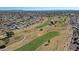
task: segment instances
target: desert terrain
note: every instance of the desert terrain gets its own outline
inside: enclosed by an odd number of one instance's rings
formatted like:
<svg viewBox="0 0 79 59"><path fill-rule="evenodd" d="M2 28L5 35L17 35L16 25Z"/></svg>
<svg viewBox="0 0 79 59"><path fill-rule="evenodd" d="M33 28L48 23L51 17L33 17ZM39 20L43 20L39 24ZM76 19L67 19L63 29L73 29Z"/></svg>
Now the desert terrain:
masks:
<svg viewBox="0 0 79 59"><path fill-rule="evenodd" d="M53 37L52 37L48 40L47 40L41 44L39 43L41 42L37 43L40 44L40 45L35 48L34 50L39 51L67 51L69 47L70 41L70 37L71 39L70 34L72 33L69 33L73 31L71 31L71 27L69 23L68 24L69 18L66 17L68 16L57 16L53 17L54 16L50 17L42 17L43 19L44 20L33 25L28 27L29 28L24 28L13 30L14 34L13 37L10 38L10 42L8 43L6 48L2 49L0 49L0 50L4 51L8 50L6 51L15 50L23 50L22 48L25 46L29 45L27 44L31 45L29 43L35 40L38 40L36 38L40 37L46 34L46 33L53 32L57 32L58 33L57 36ZM27 47L23 49L25 50L23 51L27 50L28 47ZM59 18L57 17L61 17L61 19ZM43 40L45 39L40 38ZM65 21L63 20L66 19ZM58 23L55 23L56 22Z"/></svg>

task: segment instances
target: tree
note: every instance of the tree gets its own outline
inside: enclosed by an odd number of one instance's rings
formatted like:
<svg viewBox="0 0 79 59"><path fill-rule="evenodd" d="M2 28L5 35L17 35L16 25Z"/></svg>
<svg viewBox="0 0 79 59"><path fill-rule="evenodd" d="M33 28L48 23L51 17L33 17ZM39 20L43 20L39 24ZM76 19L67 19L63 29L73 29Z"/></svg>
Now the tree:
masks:
<svg viewBox="0 0 79 59"><path fill-rule="evenodd" d="M12 37L14 34L14 32L10 31L11 32L6 32L7 38Z"/></svg>

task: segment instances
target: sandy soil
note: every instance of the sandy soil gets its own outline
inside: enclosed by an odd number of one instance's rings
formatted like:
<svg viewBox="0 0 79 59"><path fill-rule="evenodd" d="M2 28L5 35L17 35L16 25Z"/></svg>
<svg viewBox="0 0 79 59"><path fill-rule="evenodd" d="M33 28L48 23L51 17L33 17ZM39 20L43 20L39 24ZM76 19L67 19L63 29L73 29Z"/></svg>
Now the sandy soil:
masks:
<svg viewBox="0 0 79 59"><path fill-rule="evenodd" d="M60 34L60 35L55 37L56 37L51 39L51 41L50 44L48 46L45 46L45 45L47 42L44 43L43 45L42 45L39 48L37 48L37 51L68 51L69 45L70 45L70 41L71 39L70 39L71 37L70 37L70 32L71 30L70 30L70 26L61 29L61 27L60 28L52 29L52 30L58 31ZM59 30L60 29L60 30Z"/></svg>
<svg viewBox="0 0 79 59"><path fill-rule="evenodd" d="M27 29L27 30L31 30L28 34L26 31L23 35L23 39L20 41L19 41L7 46L7 47L1 50L5 51L6 50L7 51L16 50L16 49L21 47L35 39L37 37L41 36L47 32L52 31L56 31L60 33L60 35L55 37L56 38L52 38L50 44L47 46L43 46L48 42L46 42L40 46L40 47L35 50L38 51L64 51L68 50L69 45L70 41L70 34L71 30L69 25L68 25L64 27L57 27L51 26L47 26L42 30L44 31L41 31L38 29L32 27Z"/></svg>
<svg viewBox="0 0 79 59"><path fill-rule="evenodd" d="M38 29L36 29L32 27L26 29L30 32L20 33L24 35L22 35L23 37L24 38L20 41L19 41L7 46L6 48L2 49L0 49L0 50L5 51L9 51L16 50L16 49L21 47L25 45L26 44L27 44L36 38L40 36L41 36L47 32L46 29L42 31L41 31Z"/></svg>

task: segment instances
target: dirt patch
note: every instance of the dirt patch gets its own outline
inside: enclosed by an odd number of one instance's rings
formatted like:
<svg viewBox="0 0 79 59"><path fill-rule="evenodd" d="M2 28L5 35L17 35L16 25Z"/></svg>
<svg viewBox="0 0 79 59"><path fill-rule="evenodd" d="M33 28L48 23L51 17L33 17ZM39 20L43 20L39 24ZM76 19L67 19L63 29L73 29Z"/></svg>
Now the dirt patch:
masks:
<svg viewBox="0 0 79 59"><path fill-rule="evenodd" d="M44 44L48 43L46 42L38 48L37 47L37 51L67 51L69 47L70 39L69 40L70 32L70 26L68 26L63 28L59 27L58 30L56 27L55 29L51 28L52 29L54 29L51 31L55 31L53 30L57 31L61 34L60 35L56 37L51 39L50 44L48 46L44 46Z"/></svg>

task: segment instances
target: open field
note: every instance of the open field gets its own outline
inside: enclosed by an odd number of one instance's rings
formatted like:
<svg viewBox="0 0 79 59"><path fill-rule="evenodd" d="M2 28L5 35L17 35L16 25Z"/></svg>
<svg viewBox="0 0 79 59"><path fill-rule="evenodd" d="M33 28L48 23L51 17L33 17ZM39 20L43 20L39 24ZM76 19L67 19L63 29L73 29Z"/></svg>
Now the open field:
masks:
<svg viewBox="0 0 79 59"><path fill-rule="evenodd" d="M59 27L49 26L48 25L42 29L44 30L42 31L40 31L38 27L38 29L31 29L29 28L28 30L24 29L26 30L21 30L19 33L18 31L14 33L20 34L21 31L21 35L23 33L22 37L24 34L24 38L20 41L8 46L8 47L3 50L10 50L23 51L34 51L32 50L41 51L54 51L58 50L63 51L64 50L68 50L68 46L66 45L68 45L70 41L67 40L71 40L67 37L71 34L69 34L70 28L69 30L70 26L61 27L60 25L60 27L58 26ZM47 41L50 40L50 44L49 42L48 46L43 46L48 43L47 42Z"/></svg>
<svg viewBox="0 0 79 59"><path fill-rule="evenodd" d="M70 45L71 36L70 35L72 34L69 33L71 29L70 30L70 26L66 28L61 28L63 27L59 28L61 27L55 29L54 27L54 31L60 32L59 33L59 35L51 39L51 40L48 46L46 46L44 45L48 42L46 42L36 49L36 51L68 51L70 49L68 49Z"/></svg>
<svg viewBox="0 0 79 59"><path fill-rule="evenodd" d="M49 32L45 34L44 35L39 37L35 39L29 43L18 49L16 50L19 51L32 51L39 47L41 45L45 42L58 35L60 34L57 32Z"/></svg>

